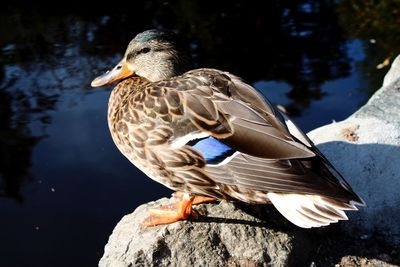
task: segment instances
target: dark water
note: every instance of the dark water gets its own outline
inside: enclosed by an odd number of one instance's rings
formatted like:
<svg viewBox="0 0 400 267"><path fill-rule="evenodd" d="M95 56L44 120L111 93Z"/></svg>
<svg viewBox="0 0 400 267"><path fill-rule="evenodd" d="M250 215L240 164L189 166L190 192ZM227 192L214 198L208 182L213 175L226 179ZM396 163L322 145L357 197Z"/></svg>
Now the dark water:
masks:
<svg viewBox="0 0 400 267"><path fill-rule="evenodd" d="M123 215L129 213L142 203L169 195L169 190L145 177L116 150L109 133L106 120L107 102L111 88L91 89L89 84L94 77L115 64L120 58L129 40L137 33L150 28L169 28L179 31L190 43L194 59L198 66L214 67L230 71L242 77L259 89L273 102L284 106L298 124L307 131L335 120L342 120L359 108L380 85L388 67L380 64L386 60L390 62L399 51L400 9L389 1L299 1L269 1L267 6L245 1L193 1L146 1L125 5L121 3L96 4L84 6L78 1L55 2L48 4L21 1L3 6L0 12L0 228L0 266L95 266L103 252L103 248L113 228Z"/></svg>

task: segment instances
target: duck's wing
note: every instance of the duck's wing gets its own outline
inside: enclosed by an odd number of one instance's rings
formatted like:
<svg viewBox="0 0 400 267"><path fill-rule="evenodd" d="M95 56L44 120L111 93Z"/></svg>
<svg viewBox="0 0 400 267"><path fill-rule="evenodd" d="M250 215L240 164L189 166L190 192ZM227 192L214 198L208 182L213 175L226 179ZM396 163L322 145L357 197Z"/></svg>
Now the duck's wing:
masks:
<svg viewBox="0 0 400 267"><path fill-rule="evenodd" d="M187 73L171 82L163 86L176 88L183 103L184 113L201 132L207 135L198 140L198 135L193 135L193 140L188 139L186 144L199 151L207 161L206 170L217 183L266 192L298 193L317 194L337 198L347 201L353 200L361 202L358 196L353 192L348 184L332 174L324 163L328 162L315 147L305 134L279 112L256 90L235 76L228 73L210 69L199 69Z"/></svg>
<svg viewBox="0 0 400 267"><path fill-rule="evenodd" d="M291 135L282 117L269 102L263 98L261 94L252 87L243 82L237 77L225 72L207 69L200 69L188 73L183 77L186 82L186 86L182 93L184 100L185 113L199 129L222 141L238 151L254 156L266 158L280 158L284 159L295 158L306 158L315 156L314 152L310 150L311 145L305 138L301 137L304 141L300 142Z"/></svg>

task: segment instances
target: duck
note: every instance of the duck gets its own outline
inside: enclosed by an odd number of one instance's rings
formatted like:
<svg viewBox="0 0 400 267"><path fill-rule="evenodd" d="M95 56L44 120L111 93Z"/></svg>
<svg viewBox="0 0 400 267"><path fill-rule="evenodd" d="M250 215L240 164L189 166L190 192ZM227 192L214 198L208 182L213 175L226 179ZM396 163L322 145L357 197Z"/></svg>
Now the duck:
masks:
<svg viewBox="0 0 400 267"><path fill-rule="evenodd" d="M90 84L93 88L117 83L111 93L108 105L108 124L114 143L125 157L151 179L175 191L174 201L162 206L150 209L147 217L143 222L143 226L154 226L188 219L194 214L193 205L222 200L243 202L253 204L272 204L288 221L301 228L322 227L348 218L345 212L366 204L307 136L285 113L280 111L256 89L239 77L226 71L209 68L192 69L190 54L177 34L171 31L153 29L137 34L130 42L121 61L112 69L94 79Z"/></svg>

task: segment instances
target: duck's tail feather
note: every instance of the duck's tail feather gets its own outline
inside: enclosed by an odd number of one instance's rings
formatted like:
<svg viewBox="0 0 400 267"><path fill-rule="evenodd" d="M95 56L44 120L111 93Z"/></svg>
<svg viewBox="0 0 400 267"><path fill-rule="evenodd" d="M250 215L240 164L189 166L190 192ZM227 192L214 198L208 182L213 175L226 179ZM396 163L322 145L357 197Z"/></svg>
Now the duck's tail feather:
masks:
<svg viewBox="0 0 400 267"><path fill-rule="evenodd" d="M274 193L270 192L267 195L274 206L284 217L297 226L304 228L327 226L331 223L335 223L341 220L346 220L348 219L344 211L347 210L357 210L357 209L352 201L346 202L336 200L318 195L302 194L298 194L292 193L288 194L282 193Z"/></svg>

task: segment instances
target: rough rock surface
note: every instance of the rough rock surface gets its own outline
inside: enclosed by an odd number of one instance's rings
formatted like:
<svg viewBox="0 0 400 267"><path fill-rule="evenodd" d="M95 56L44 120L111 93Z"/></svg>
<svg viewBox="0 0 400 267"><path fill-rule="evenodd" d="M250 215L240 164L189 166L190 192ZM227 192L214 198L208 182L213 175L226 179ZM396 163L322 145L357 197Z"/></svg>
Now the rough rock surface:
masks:
<svg viewBox="0 0 400 267"><path fill-rule="evenodd" d="M233 204L224 201L219 204L202 204L197 207L198 218L191 221L179 222L172 224L146 228L141 227L141 223L148 214L147 210L152 207L167 203L171 201L165 198L141 206L121 220L111 236L105 249L105 253L100 262L99 266L218 266L286 266L294 260L301 260L301 255L295 255L292 250L303 251L299 248L306 240L302 234L294 234L296 230L283 231L276 227L277 223L272 221L269 225L265 224L258 217L257 213L267 214L276 212L266 210L260 206L250 210L253 214L246 213L247 206L237 207ZM271 216L278 217L277 213Z"/></svg>
<svg viewBox="0 0 400 267"><path fill-rule="evenodd" d="M371 266L400 266L400 223L400 193L400 176L398 171L400 167L400 79L400 57L397 57L385 79L384 86L374 95L366 105L346 120L319 128L309 133L310 137L341 172L367 203L368 207L361 207L359 212L349 213L350 220L327 227L315 229L299 229L288 222L272 207L267 205L253 206L225 202L199 205L195 207L199 214L197 218L168 225L146 228L142 228L140 224L147 215L147 209L168 202L168 199L163 199L140 206L131 214L125 216L115 228L105 248L105 252L99 264L101 267L110 266L120 267L137 266Z"/></svg>
<svg viewBox="0 0 400 267"><path fill-rule="evenodd" d="M389 85L397 81L400 77L400 55L398 56L397 56L393 62L389 71L385 76L384 78L383 85L384 87Z"/></svg>

